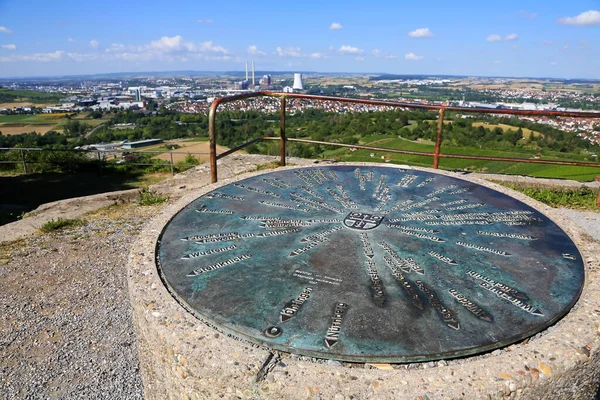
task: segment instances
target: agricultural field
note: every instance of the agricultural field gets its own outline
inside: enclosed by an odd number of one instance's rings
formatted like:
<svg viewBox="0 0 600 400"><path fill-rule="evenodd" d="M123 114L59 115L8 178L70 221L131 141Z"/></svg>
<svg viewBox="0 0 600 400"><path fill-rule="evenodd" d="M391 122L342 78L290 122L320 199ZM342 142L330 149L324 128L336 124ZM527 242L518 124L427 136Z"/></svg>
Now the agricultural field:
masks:
<svg viewBox="0 0 600 400"><path fill-rule="evenodd" d="M4 135L12 135L32 132L36 132L40 134L44 134L50 130L54 130L59 132L63 132L63 124L67 122L69 113L51 113L47 114L30 114L8 115L0 115L0 131ZM108 121L108 119L89 119L86 114L81 114L73 118L79 121L84 122L93 127Z"/></svg>
<svg viewBox="0 0 600 400"><path fill-rule="evenodd" d="M471 172L477 172L518 175L527 175L535 177L569 179L580 181L592 181L596 176L600 176L600 168L596 167L565 166L541 164L532 164L500 161L470 160L447 158L440 158L440 168L450 170L461 170ZM347 162L388 162L396 164L406 164L427 167L431 167L433 163L433 158L429 156L398 154L381 151L338 149L327 152L326 157L335 157ZM363 138L361 144L375 147L432 153L434 149L433 143L426 143L406 140L392 135L378 135ZM529 150L519 150L505 151L470 147L442 146L442 154L457 154L527 159L533 159L533 152ZM595 160L588 160L582 155L544 151L543 160L584 161L592 162Z"/></svg>
<svg viewBox="0 0 600 400"><path fill-rule="evenodd" d="M153 158L167 161L171 160L171 152L174 163L183 162L189 153L202 163L210 161L209 160L210 149L208 139L203 140L183 141L170 141L162 143L158 145L137 149L141 152L148 151L158 151L163 152ZM224 152L224 151L229 150L225 147L217 145L217 154ZM172 145L176 145L181 147L172 150L167 147Z"/></svg>
<svg viewBox="0 0 600 400"><path fill-rule="evenodd" d="M12 115L0 115L0 132L5 135L11 135L32 132L34 131L41 134L44 134L49 131L55 129L56 126L66 119L64 113L58 113L54 114L34 114Z"/></svg>

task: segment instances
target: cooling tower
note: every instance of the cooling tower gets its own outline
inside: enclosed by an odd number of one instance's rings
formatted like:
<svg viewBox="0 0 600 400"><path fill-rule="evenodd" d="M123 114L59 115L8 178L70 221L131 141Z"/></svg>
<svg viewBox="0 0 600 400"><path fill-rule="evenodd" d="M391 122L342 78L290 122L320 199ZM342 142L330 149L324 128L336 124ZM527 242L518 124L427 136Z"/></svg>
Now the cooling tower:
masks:
<svg viewBox="0 0 600 400"><path fill-rule="evenodd" d="M294 81L293 86L292 88L296 90L303 90L302 78L302 74L300 73L295 73L294 76Z"/></svg>

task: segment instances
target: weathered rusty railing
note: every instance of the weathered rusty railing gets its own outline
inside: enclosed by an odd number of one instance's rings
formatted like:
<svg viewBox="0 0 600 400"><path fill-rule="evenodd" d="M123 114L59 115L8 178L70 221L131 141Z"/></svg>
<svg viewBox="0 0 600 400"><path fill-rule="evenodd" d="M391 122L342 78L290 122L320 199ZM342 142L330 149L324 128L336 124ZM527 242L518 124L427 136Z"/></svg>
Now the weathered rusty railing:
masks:
<svg viewBox="0 0 600 400"><path fill-rule="evenodd" d="M466 113L498 114L532 116L554 116L582 118L600 118L600 112L570 112L546 110L517 110L457 107L451 106L361 99L277 92L262 91L218 98L214 100L209 110L210 167L211 171L211 183L217 182L217 160L259 141L266 140L280 140L280 165L284 166L286 162L286 141L328 145L395 153L433 157L433 168L439 168L439 158L451 158L545 164L580 166L600 167L600 163L516 158L463 155L449 154L442 154L441 149L443 134L444 116L447 111ZM286 98L291 98L348 103L354 103L412 109L433 110L438 110L437 132L434 152L430 153L357 145L353 145L312 140L308 139L286 138L285 130L286 116ZM217 109L220 104L256 97L280 97L280 137L259 137L220 154L216 154L216 140L215 121Z"/></svg>

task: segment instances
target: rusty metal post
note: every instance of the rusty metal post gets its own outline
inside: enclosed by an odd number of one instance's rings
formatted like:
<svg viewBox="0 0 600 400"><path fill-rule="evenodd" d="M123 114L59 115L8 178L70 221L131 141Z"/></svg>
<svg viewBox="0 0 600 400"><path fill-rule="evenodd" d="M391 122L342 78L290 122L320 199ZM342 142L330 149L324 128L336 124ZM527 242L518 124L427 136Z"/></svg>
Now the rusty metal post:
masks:
<svg viewBox="0 0 600 400"><path fill-rule="evenodd" d="M433 169L438 169L439 165L439 160L440 156L443 128L445 108L443 107L439 109L438 116L437 132L435 145L433 165Z"/></svg>
<svg viewBox="0 0 600 400"><path fill-rule="evenodd" d="M174 168L173 157L173 153L172 151L168 154L170 154L170 165L171 175L174 176Z"/></svg>
<svg viewBox="0 0 600 400"><path fill-rule="evenodd" d="M212 104L209 110L208 123L209 146L210 150L210 156L209 160L210 168L211 179L211 183L216 183L218 179L217 176L217 161L216 146L215 127L216 109L218 105L218 98Z"/></svg>
<svg viewBox="0 0 600 400"><path fill-rule="evenodd" d="M286 136L285 132L286 118L285 114L286 112L286 97L282 95L281 99L280 130L280 166L286 166Z"/></svg>

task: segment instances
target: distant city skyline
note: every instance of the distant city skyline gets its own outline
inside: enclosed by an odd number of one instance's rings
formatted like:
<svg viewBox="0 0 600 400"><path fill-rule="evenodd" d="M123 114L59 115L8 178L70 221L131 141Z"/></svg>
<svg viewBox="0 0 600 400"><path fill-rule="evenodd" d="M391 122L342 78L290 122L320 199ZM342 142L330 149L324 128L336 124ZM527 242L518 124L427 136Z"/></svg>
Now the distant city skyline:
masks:
<svg viewBox="0 0 600 400"><path fill-rule="evenodd" d="M206 2L175 0L167 3L148 0L143 2L121 2L111 1L84 3L68 0L53 2L34 0L26 2L0 2L0 77L58 76L130 72L192 70L201 71L244 71L246 60L254 60L259 71L298 71L446 75L575 78L600 79L600 3L596 1L523 1L485 2L469 5L437 1L413 3L373 1L369 2L347 1L338 4L310 0L293 2L262 1L258 3L236 1Z"/></svg>

